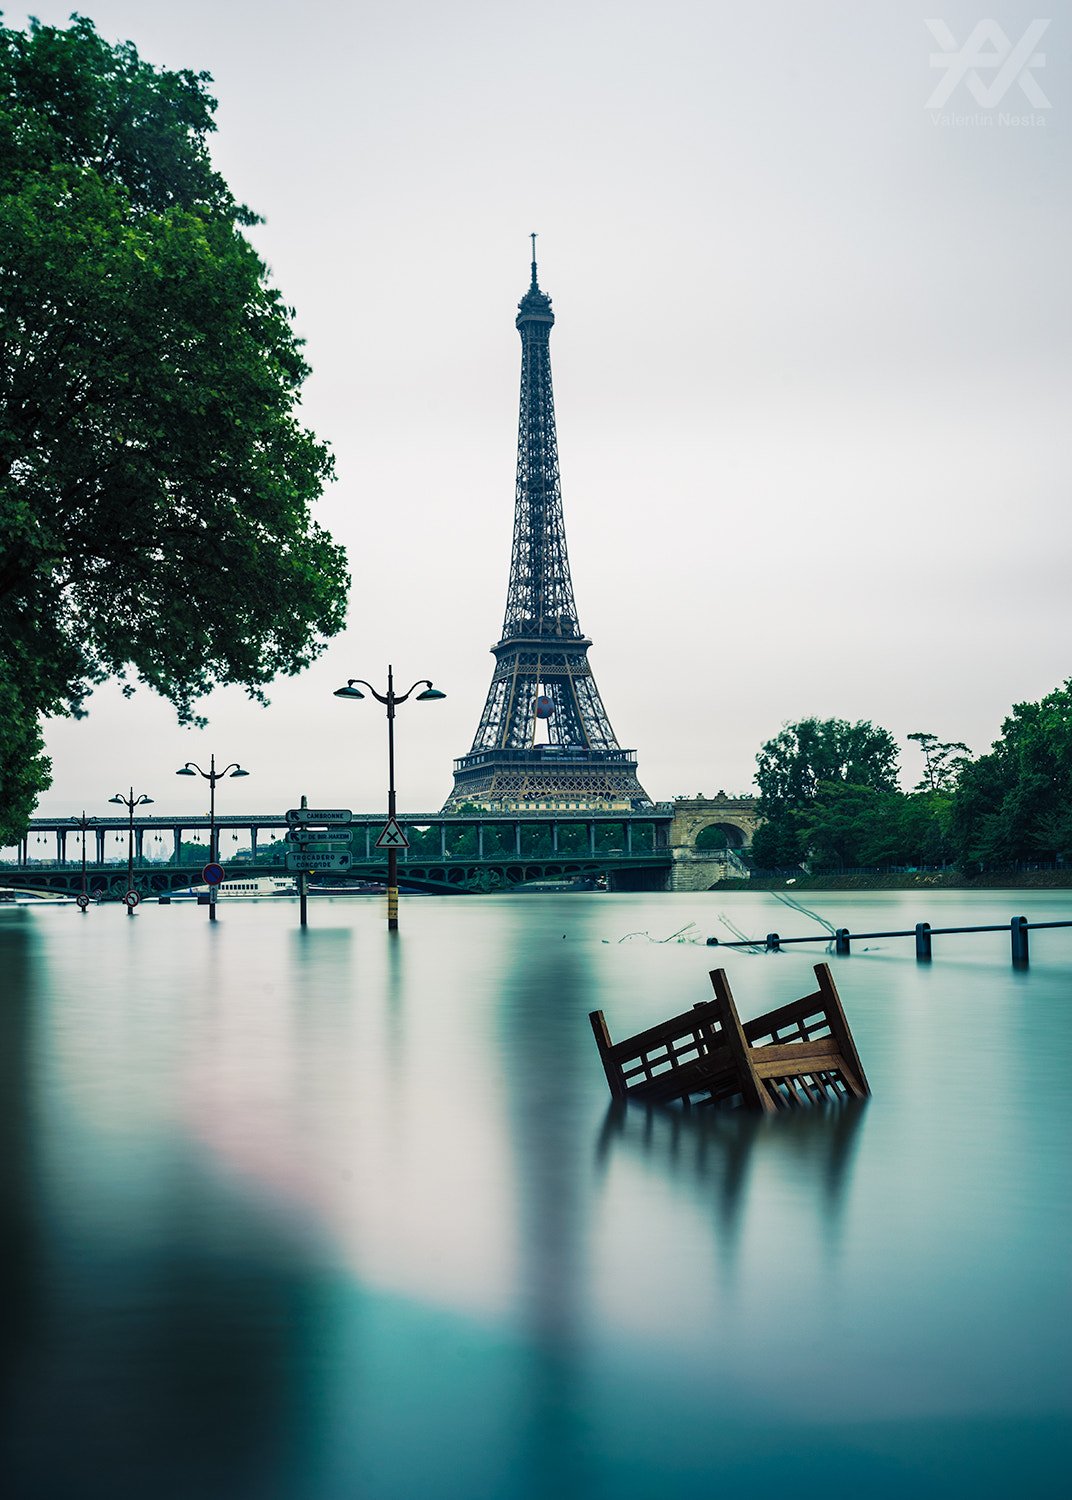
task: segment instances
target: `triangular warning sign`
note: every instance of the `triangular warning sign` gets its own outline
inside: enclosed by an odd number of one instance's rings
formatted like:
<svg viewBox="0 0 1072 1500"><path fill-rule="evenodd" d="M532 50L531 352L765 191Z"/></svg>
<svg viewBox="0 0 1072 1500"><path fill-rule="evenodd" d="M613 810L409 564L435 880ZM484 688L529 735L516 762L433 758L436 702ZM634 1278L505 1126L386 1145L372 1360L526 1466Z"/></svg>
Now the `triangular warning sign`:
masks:
<svg viewBox="0 0 1072 1500"><path fill-rule="evenodd" d="M377 849L397 849L409 847L408 841L401 827L395 819L391 818L374 844Z"/></svg>

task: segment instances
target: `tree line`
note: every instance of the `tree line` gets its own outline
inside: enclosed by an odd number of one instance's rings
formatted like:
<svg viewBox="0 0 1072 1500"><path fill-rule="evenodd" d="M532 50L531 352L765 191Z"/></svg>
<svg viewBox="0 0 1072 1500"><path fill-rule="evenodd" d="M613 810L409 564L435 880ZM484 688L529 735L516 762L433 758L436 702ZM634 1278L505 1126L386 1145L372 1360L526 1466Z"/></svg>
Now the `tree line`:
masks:
<svg viewBox="0 0 1072 1500"><path fill-rule="evenodd" d="M812 867L955 866L966 871L1025 862L1058 862L1072 856L1072 679L1040 701L1014 705L990 751L975 758L964 743L943 741L929 731L909 734L924 754L924 776L910 792L899 789L899 749L890 731L865 721L807 719L785 726L757 755L758 812L764 820L753 838L752 858L759 868L786 868L807 862Z"/></svg>

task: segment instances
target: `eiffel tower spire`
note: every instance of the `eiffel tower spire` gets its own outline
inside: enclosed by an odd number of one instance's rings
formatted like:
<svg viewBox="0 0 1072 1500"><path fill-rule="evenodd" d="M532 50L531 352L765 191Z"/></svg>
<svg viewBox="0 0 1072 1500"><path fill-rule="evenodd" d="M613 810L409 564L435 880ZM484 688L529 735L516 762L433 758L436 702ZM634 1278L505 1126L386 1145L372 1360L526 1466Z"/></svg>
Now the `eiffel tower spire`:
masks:
<svg viewBox="0 0 1072 1500"><path fill-rule="evenodd" d="M563 516L549 350L550 331L555 321L550 299L538 286L534 236L530 287L519 303L516 324L522 343L522 357L515 513L511 565L502 637L492 649L496 662L484 710L469 754L455 761L455 786L444 810L472 801L491 810L649 807L651 801L637 780L635 752L620 749L586 657L592 642L580 629L570 574Z"/></svg>

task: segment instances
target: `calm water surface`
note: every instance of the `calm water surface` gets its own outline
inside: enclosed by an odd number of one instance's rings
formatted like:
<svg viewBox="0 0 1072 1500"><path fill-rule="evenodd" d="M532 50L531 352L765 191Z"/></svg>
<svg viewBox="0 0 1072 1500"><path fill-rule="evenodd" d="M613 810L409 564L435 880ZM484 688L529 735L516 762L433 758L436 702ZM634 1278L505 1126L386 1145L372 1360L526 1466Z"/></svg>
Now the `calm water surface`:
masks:
<svg viewBox="0 0 1072 1500"><path fill-rule="evenodd" d="M1007 934L935 939L933 963L917 965L910 940L861 943L832 965L875 1096L866 1108L765 1121L739 1116L612 1115L586 1012L600 1006L621 1037L709 996L708 968L725 965L744 1018L808 992L822 946L759 955L651 938L731 936L721 916L750 934L813 930L767 894L403 899L398 941L387 938L381 899L311 902L311 929L300 933L293 903L229 903L211 928L202 907L14 909L0 912L0 1196L7 1313L2 1340L4 1494L48 1500L212 1497L301 1500L431 1500L552 1496L653 1500L756 1482L803 1497L822 1494L1013 1496L1066 1479L1070 1395L1069 1140L1072 1093L1072 930L1031 934L1031 970L1012 971ZM806 905L855 930L1069 917L1070 893L802 895Z"/></svg>

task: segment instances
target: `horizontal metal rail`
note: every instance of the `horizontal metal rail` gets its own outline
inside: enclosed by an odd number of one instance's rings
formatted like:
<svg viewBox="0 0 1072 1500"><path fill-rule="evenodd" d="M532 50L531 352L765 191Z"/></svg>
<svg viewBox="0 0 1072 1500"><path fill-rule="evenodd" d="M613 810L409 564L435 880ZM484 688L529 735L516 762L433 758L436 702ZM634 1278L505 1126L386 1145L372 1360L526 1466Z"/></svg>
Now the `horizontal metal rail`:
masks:
<svg viewBox="0 0 1072 1500"><path fill-rule="evenodd" d="M831 932L784 938L775 932L768 933L764 938L724 941L718 938L707 938L707 946L763 948L769 951L779 951L784 945L800 943L834 943L837 954L847 957L851 952L851 942L855 940L908 937L915 937L917 959L931 959L931 939L936 936L989 932L1009 932L1011 936L1013 964L1026 964L1028 960L1028 931L1072 927L1072 920L1030 923L1022 916L1011 919L1009 923L936 928L923 921L911 929L864 932L853 932L846 928L839 928Z"/></svg>

